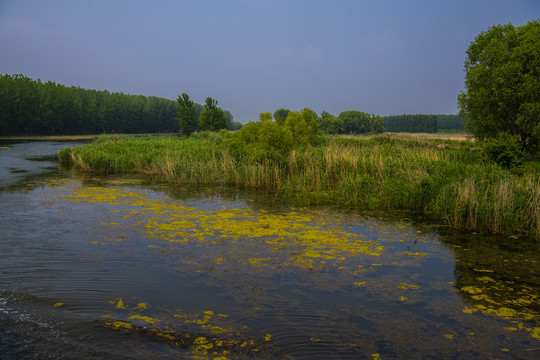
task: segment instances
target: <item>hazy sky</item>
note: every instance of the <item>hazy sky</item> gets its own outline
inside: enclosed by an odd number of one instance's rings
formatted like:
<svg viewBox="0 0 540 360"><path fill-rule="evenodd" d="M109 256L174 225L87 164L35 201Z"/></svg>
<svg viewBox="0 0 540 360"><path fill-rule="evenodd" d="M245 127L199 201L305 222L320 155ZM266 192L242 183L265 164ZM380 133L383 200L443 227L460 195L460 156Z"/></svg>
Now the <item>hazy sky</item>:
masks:
<svg viewBox="0 0 540 360"><path fill-rule="evenodd" d="M457 95L463 90L465 51L477 34L493 25L509 23L521 25L540 17L540 0L235 0L0 0L0 74L23 74L31 78L87 88L156 96L174 99L184 91L200 104L208 95L218 100L221 107L232 112L237 122L257 121L259 113L283 107L293 109L308 107L319 113L325 110L335 115L345 110L356 110L383 115L410 113L457 113Z"/></svg>

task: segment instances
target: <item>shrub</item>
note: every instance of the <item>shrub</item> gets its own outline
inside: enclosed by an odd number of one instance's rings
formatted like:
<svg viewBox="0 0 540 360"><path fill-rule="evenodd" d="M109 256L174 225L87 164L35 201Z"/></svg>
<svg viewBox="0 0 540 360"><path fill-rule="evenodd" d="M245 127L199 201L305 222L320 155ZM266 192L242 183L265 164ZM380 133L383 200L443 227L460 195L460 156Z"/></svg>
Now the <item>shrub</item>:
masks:
<svg viewBox="0 0 540 360"><path fill-rule="evenodd" d="M512 168L522 164L528 155L522 150L518 137L510 135L509 133L503 132L496 137L485 140L482 143L483 152L488 156L489 159L502 166L508 168Z"/></svg>

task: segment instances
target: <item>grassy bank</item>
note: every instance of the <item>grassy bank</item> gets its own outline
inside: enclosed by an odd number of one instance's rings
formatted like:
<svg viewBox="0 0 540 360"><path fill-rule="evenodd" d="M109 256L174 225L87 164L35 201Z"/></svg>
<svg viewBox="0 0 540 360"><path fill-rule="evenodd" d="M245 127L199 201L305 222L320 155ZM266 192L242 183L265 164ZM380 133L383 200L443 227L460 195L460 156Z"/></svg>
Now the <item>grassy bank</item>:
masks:
<svg viewBox="0 0 540 360"><path fill-rule="evenodd" d="M540 178L534 173L518 176L484 159L471 142L454 140L425 141L412 138L385 136L362 138L326 137L321 145L294 149L280 160L253 157L249 148L241 149L230 147L224 134L211 134L207 136L186 138L174 137L154 137L102 136L91 144L72 149L64 149L59 154L60 162L73 164L79 170L109 173L145 173L175 184L225 184L272 189L289 199L304 204L333 204L350 208L373 209L406 209L421 210L435 220L456 228L503 233L529 233L540 234Z"/></svg>

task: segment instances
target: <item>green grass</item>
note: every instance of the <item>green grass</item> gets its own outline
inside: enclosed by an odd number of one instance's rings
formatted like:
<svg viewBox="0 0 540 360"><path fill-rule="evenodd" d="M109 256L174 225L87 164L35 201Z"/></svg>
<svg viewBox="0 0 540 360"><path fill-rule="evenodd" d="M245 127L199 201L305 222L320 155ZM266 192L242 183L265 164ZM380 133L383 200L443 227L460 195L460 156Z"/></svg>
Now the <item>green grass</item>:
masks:
<svg viewBox="0 0 540 360"><path fill-rule="evenodd" d="M73 164L79 170L109 173L145 173L174 184L188 185L201 184L223 184L271 189L286 198L301 204L329 204L358 209L403 209L420 210L435 220L456 228L507 234L518 233L540 234L540 180L538 166L528 164L519 175L489 162L469 141L404 139L390 136L381 136L361 138L326 137L320 146L292 149L286 160L258 160L250 154L251 147L232 150L228 148L223 134L200 134L190 138L170 137L134 137L114 135L102 136L93 143L72 149L66 148L59 153L60 162Z"/></svg>

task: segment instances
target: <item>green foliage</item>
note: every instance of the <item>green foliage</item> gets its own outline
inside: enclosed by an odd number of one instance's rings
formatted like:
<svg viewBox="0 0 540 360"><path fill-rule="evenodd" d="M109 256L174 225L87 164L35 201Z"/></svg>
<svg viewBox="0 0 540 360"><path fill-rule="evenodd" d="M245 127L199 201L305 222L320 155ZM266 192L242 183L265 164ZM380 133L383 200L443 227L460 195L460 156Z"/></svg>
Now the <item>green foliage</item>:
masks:
<svg viewBox="0 0 540 360"><path fill-rule="evenodd" d="M259 113L259 121L271 121L272 119L272 113L269 112Z"/></svg>
<svg viewBox="0 0 540 360"><path fill-rule="evenodd" d="M318 120L319 122L319 128L324 132L328 134L340 134L344 133L344 126L342 118L338 118L331 114L325 111L324 110Z"/></svg>
<svg viewBox="0 0 540 360"><path fill-rule="evenodd" d="M513 136L507 133L501 133L496 137L490 138L485 140L481 143L483 150L490 159L496 163L507 168L512 168L522 164L528 155L522 149L517 136Z"/></svg>
<svg viewBox="0 0 540 360"><path fill-rule="evenodd" d="M275 121L280 124L284 122L287 117L290 110L281 108L281 109L276 110L273 115Z"/></svg>
<svg viewBox="0 0 540 360"><path fill-rule="evenodd" d="M300 112L294 111L289 111L288 115L283 125L290 130L293 138L293 142L295 146L304 147L308 145L316 145L320 140L320 136L321 134L318 128L317 115L313 110L304 107Z"/></svg>
<svg viewBox="0 0 540 360"><path fill-rule="evenodd" d="M458 99L461 112L465 117L467 127L477 139L496 138L502 131L518 137L522 148L530 152L536 151L540 142L540 71L540 20L535 20L517 28L511 24L494 26L478 35L467 50L465 85L467 91L460 94Z"/></svg>
<svg viewBox="0 0 540 360"><path fill-rule="evenodd" d="M180 132L185 136L190 136L196 128L196 123L194 101L190 100L188 95L186 93L182 93L178 98L177 101L179 105L177 120L180 126Z"/></svg>
<svg viewBox="0 0 540 360"><path fill-rule="evenodd" d="M177 112L177 103L171 100L155 97L149 97L104 91L88 90L75 87L69 87L51 82L44 83L39 80L33 80L22 75L0 75L0 135L18 135L22 134L47 135L117 133L174 132L178 132L178 122L174 120Z"/></svg>
<svg viewBox="0 0 540 360"><path fill-rule="evenodd" d="M320 133L317 122L317 114L311 110L306 108L300 111L289 111L286 120L283 122L272 121L271 113L262 113L258 122L252 122L245 125L238 131L227 136L224 143L236 156L246 157L252 161L256 161L260 163L265 163L270 162L282 167L286 166L288 157L293 148L304 148L308 146L314 146L320 142Z"/></svg>
<svg viewBox="0 0 540 360"><path fill-rule="evenodd" d="M440 114L442 115L436 115L437 119L437 123L438 131L445 132L465 132L465 124L462 116L458 115L446 115Z"/></svg>
<svg viewBox="0 0 540 360"><path fill-rule="evenodd" d="M376 133L381 133L385 131L383 118L377 115L370 115L366 113L358 111L344 111L337 117L343 124L343 133L355 134Z"/></svg>
<svg viewBox="0 0 540 360"><path fill-rule="evenodd" d="M232 128L234 120L234 118L231 112L224 110L224 115L226 119L227 124L227 128L230 129Z"/></svg>
<svg viewBox="0 0 540 360"><path fill-rule="evenodd" d="M408 115L386 116L384 118L384 127L386 131L393 132L427 133L436 133L438 130L438 117L434 115L415 114L417 115Z"/></svg>
<svg viewBox="0 0 540 360"><path fill-rule="evenodd" d="M207 96L205 103L205 110L201 114L199 118L199 130L217 131L221 129L228 129L226 117L222 109L217 106L218 101Z"/></svg>
<svg viewBox="0 0 540 360"><path fill-rule="evenodd" d="M243 124L239 122L233 121L229 126L229 130L233 131L240 130L243 126Z"/></svg>

